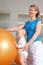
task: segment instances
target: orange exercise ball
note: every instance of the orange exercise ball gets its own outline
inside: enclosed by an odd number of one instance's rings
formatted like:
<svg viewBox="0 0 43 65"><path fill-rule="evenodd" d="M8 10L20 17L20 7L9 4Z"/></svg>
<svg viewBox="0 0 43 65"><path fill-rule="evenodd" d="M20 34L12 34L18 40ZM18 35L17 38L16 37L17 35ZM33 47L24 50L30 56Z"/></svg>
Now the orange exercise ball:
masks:
<svg viewBox="0 0 43 65"><path fill-rule="evenodd" d="M15 60L17 54L17 50L15 46L16 42L16 41L12 34L4 29L0 29L0 65L10 65L13 61L14 60Z"/></svg>
<svg viewBox="0 0 43 65"><path fill-rule="evenodd" d="M20 64L20 57L18 52L17 52L16 59L15 57L15 62L16 64ZM17 48L17 51L19 50Z"/></svg>

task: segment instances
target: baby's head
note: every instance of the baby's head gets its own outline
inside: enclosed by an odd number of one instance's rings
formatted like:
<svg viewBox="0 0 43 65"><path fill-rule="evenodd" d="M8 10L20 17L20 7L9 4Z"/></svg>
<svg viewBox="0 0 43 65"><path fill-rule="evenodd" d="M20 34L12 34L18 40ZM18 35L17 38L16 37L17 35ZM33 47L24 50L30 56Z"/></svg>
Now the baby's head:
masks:
<svg viewBox="0 0 43 65"><path fill-rule="evenodd" d="M26 35L26 33L25 29L22 29L18 30L17 34L18 38L20 38Z"/></svg>

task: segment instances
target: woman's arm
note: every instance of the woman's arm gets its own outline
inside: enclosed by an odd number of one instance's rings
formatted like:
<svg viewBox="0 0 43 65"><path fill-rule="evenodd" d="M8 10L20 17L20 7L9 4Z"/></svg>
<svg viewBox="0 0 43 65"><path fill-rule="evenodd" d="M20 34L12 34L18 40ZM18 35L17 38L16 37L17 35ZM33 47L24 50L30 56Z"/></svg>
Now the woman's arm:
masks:
<svg viewBox="0 0 43 65"><path fill-rule="evenodd" d="M35 33L29 42L27 43L25 48L28 50L28 49L35 39L37 38L41 31L41 22L40 20L37 24L36 28L36 32Z"/></svg>
<svg viewBox="0 0 43 65"><path fill-rule="evenodd" d="M6 30L10 31L8 32L13 32L18 31L18 30L23 28L25 25L23 23L21 26L13 28L7 29Z"/></svg>

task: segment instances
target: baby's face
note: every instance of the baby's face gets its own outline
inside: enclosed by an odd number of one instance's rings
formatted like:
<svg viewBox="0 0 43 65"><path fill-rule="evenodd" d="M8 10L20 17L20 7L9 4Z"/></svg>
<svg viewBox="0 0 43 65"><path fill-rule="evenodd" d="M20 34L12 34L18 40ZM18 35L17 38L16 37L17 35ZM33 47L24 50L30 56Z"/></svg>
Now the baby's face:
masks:
<svg viewBox="0 0 43 65"><path fill-rule="evenodd" d="M18 38L21 38L22 34L21 30L20 32L19 30L17 33Z"/></svg>
<svg viewBox="0 0 43 65"><path fill-rule="evenodd" d="M18 38L22 38L20 37L25 36L26 32L24 29L22 29L18 31L17 34Z"/></svg>

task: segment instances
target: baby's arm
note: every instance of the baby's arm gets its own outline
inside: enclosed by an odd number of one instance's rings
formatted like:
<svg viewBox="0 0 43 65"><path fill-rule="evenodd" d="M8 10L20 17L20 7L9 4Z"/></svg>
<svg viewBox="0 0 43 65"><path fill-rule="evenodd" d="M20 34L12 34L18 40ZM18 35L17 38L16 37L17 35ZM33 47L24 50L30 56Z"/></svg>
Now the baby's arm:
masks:
<svg viewBox="0 0 43 65"><path fill-rule="evenodd" d="M16 43L15 45L18 50L18 44Z"/></svg>
<svg viewBox="0 0 43 65"><path fill-rule="evenodd" d="M18 44L17 47L19 48L23 48L21 47L23 46Z"/></svg>
<svg viewBox="0 0 43 65"><path fill-rule="evenodd" d="M22 48L21 45L20 45L16 43L16 48L19 48L17 49Z"/></svg>

